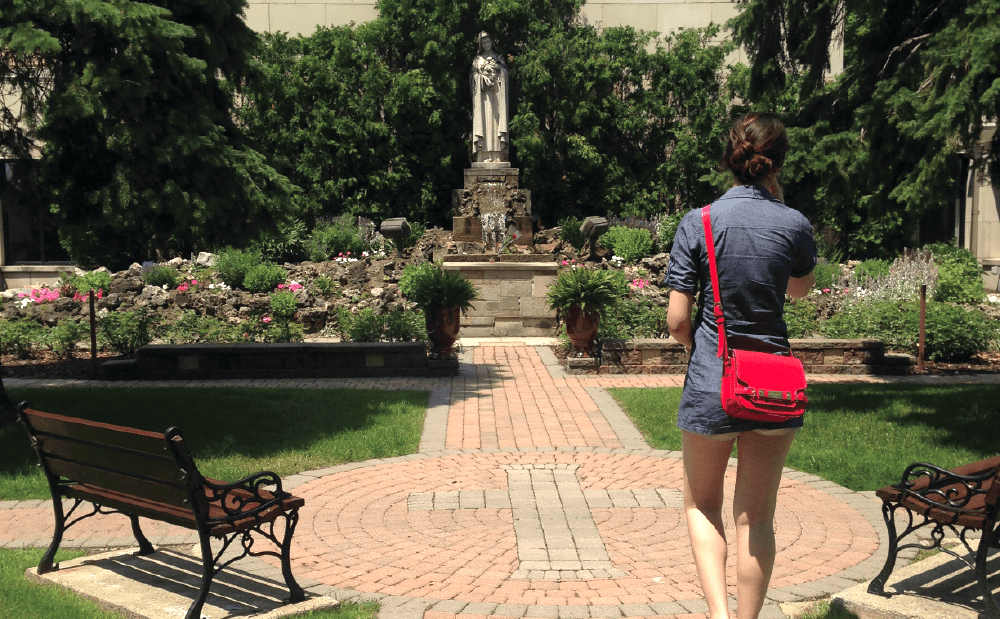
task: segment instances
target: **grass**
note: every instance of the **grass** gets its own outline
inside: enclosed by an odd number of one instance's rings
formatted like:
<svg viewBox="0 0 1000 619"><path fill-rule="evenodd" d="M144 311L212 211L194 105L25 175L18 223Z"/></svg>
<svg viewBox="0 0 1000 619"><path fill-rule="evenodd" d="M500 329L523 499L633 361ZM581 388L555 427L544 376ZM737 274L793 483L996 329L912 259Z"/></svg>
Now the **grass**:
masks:
<svg viewBox="0 0 1000 619"><path fill-rule="evenodd" d="M175 425L182 430L203 475L231 482L264 469L282 476L343 463L410 454L417 450L428 400L427 392L409 391L264 389L254 388L51 388L7 390L14 402L29 400L35 409L159 432ZM51 495L23 429L15 424L0 431L0 500L46 499Z"/></svg>
<svg viewBox="0 0 1000 619"><path fill-rule="evenodd" d="M856 491L874 490L899 481L903 470L910 463L920 461L950 468L996 455L1000 444L1000 427L997 423L996 387L989 385L949 385L945 386L860 384L840 385L823 384L810 387L804 429L794 441L787 462L789 467L814 474ZM660 449L680 449L681 435L675 424L681 388L610 389L612 395L635 422L651 446Z"/></svg>
<svg viewBox="0 0 1000 619"><path fill-rule="evenodd" d="M104 610L95 602L78 596L67 588L44 585L30 581L23 576L25 571L38 565L45 549L13 550L0 550L0 619L45 619L71 617L75 619L123 619L121 614ZM379 606L375 601L360 604L343 603L332 609L316 610L293 616L302 619L375 619ZM61 551L56 554L56 561L64 561L84 555L82 551Z"/></svg>

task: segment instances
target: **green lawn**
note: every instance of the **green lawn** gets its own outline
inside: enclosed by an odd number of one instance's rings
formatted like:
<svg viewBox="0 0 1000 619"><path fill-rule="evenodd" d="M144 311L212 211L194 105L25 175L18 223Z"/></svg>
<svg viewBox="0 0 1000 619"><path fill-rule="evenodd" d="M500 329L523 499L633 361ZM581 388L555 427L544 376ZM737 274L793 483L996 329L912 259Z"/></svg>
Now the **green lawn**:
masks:
<svg viewBox="0 0 1000 619"><path fill-rule="evenodd" d="M793 443L787 462L789 467L814 474L856 491L874 490L899 481L904 468L912 462L923 461L949 468L1000 454L1000 427L997 423L997 387L993 385L963 385L929 386L920 385L824 384L810 387L805 426ZM651 446L661 449L680 449L680 432L675 426L681 388L610 389L612 395L635 422Z"/></svg>
<svg viewBox="0 0 1000 619"><path fill-rule="evenodd" d="M263 469L284 475L343 463L410 454L417 450L428 400L427 392L407 391L266 389L252 388L102 388L8 389L15 403L27 399L39 410L160 432L173 425L181 429L203 474L231 482ZM15 424L0 431L0 500L44 499L51 495L23 429Z"/></svg>

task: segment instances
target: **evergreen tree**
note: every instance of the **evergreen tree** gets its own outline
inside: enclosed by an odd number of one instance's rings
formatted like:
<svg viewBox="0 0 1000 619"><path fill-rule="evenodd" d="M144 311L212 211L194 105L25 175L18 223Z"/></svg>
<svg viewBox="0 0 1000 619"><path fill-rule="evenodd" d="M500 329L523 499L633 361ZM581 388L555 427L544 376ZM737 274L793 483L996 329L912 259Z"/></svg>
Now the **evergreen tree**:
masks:
<svg viewBox="0 0 1000 619"><path fill-rule="evenodd" d="M489 2L474 0L381 0L377 19L356 27L320 28L308 38L267 35L258 60L266 79L250 93L239 113L251 134L286 161L283 171L304 191L296 198L303 212L332 216L344 212L380 219L396 215L449 227L452 190L461 186L462 170L470 164L471 101L468 76L479 30L489 30L510 69L511 160L522 169L524 187L531 189L534 212L550 225L563 216L620 213L646 216L704 203L716 191L707 178L721 156L721 137L728 125L734 82L724 80L724 58L732 46L708 44L717 30L685 33L649 52L654 35L627 28L596 29L581 22L579 0L509 0Z"/></svg>
<svg viewBox="0 0 1000 619"><path fill-rule="evenodd" d="M777 106L785 110L794 147L785 168L791 201L812 205L812 220L824 222L841 234L841 247L856 257L891 253L911 237L921 214L930 208L947 208L959 195L957 153L973 156L985 122L1000 117L1000 4L993 0L743 0L743 12L732 21L736 40L746 46L752 64L750 92L760 107ZM828 47L843 35L845 72L828 85L822 80L829 65ZM996 166L1000 155L1000 132L975 166Z"/></svg>
<svg viewBox="0 0 1000 619"><path fill-rule="evenodd" d="M60 240L78 263L116 268L159 255L210 249L229 243L241 244L286 216L291 186L246 139L233 120L233 96L252 76L249 61L258 40L241 19L246 0L12 0L0 16L0 43L15 70L8 80L30 97L19 135L5 133L5 140L21 149L30 131L41 141L40 189L50 197L53 211L60 215Z"/></svg>

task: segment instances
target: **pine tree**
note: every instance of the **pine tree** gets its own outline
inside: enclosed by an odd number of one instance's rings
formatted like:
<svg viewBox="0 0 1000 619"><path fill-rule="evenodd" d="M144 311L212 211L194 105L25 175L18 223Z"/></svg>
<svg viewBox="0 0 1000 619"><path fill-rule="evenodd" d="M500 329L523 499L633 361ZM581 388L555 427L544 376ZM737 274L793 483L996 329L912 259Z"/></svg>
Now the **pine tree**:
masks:
<svg viewBox="0 0 1000 619"><path fill-rule="evenodd" d="M793 152L786 165L790 199L812 206L812 220L824 222L841 233L842 247L855 257L893 252L911 237L921 213L933 208L946 208L958 195L957 153L973 156L985 122L1000 118L1000 4L992 0L742 0L745 9L733 22L735 38L747 48L752 63L750 92L759 107L782 107L792 128ZM824 84L830 42L843 35L845 69L831 84ZM1000 132L974 165L996 167L1000 154Z"/></svg>
<svg viewBox="0 0 1000 619"><path fill-rule="evenodd" d="M233 97L253 76L250 63L257 36L242 21L245 0L14 0L0 17L0 47L17 60L11 81L32 97L19 137L21 145L30 131L43 145L37 190L45 192L60 220L60 239L72 257L83 265L119 268L144 259L244 242L285 215L291 186L248 141L233 119Z"/></svg>

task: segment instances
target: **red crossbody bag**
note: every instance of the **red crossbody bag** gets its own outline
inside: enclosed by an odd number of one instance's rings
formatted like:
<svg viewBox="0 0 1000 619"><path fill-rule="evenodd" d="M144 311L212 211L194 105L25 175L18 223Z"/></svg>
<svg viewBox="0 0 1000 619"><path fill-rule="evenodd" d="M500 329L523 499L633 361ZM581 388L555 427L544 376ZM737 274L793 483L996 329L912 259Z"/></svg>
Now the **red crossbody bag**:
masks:
<svg viewBox="0 0 1000 619"><path fill-rule="evenodd" d="M803 415L808 401L806 394L807 383L802 362L791 356L733 349L729 348L720 293L710 215L710 206L704 206L702 212L714 298L713 312L717 324L719 337L718 357L723 358L723 369L721 395L723 409L730 417L767 422L782 422Z"/></svg>

